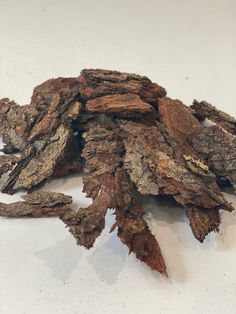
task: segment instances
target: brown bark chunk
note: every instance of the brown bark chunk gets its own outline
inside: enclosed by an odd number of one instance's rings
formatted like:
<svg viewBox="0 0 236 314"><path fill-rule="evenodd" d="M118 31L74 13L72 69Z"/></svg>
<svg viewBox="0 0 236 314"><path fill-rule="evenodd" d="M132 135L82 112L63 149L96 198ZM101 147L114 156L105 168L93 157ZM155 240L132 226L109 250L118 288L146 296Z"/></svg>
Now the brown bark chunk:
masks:
<svg viewBox="0 0 236 314"><path fill-rule="evenodd" d="M194 154L193 150L189 142L189 137L196 132L200 131L204 128L192 114L189 108L184 105L181 101L172 99L167 97L159 98L158 104L159 114L159 120L166 128L170 136L173 137L180 147L182 153L187 155L190 154Z"/></svg>
<svg viewBox="0 0 236 314"><path fill-rule="evenodd" d="M76 212L70 211L61 216L62 219L76 239L78 244L89 248L93 246L96 239L101 233L105 226L105 216L108 208L115 208L118 230L118 235L122 241L127 245L130 251L135 253L138 258L152 268L167 276L166 268L160 248L155 238L151 233L146 223L142 218L143 212L141 208L136 212L131 187L128 177L121 168L122 161L123 147L120 141L120 130L112 120L104 115L96 116L96 121L90 121L89 131L84 133L85 145L82 154L86 161L85 167L84 184L84 192L93 199L93 203L87 208L83 208Z"/></svg>
<svg viewBox="0 0 236 314"><path fill-rule="evenodd" d="M121 121L120 125L124 132L124 139L125 153L124 164L125 168L129 174L132 181L136 186L140 193L146 195L150 194L155 195L172 195L179 204L186 207L193 206L200 206L204 208L214 208L218 206L224 209L232 210L231 205L226 201L221 193L219 193L219 188L213 184L209 185L202 180L187 168L183 157L175 152L173 148L178 147L171 138L166 136L162 126L158 123L154 126L147 126L143 124L129 121ZM169 145L172 141L173 145Z"/></svg>
<svg viewBox="0 0 236 314"><path fill-rule="evenodd" d="M206 118L214 122L229 132L235 135L236 135L236 119L228 114L222 111L217 109L216 107L205 101L197 102L199 101L194 100L193 104L191 107L193 110L197 118L201 121L205 120Z"/></svg>
<svg viewBox="0 0 236 314"><path fill-rule="evenodd" d="M132 94L116 94L112 95L109 95L101 97L88 101L86 105L86 109L90 112L104 113L109 114L114 114L121 117L133 117L137 114L151 114L153 111L152 106L147 103L143 102L138 95Z"/></svg>
<svg viewBox="0 0 236 314"><path fill-rule="evenodd" d="M143 210L141 206L136 203L132 195L131 185L128 177L124 169L118 169L115 176L116 178L116 199L117 203L116 210L116 223L118 227L118 235L122 242L128 246L129 251L134 253L138 259L148 265L151 269L156 270L164 276L168 277L166 266L160 247L156 239L150 230L147 224L143 218Z"/></svg>
<svg viewBox="0 0 236 314"><path fill-rule="evenodd" d="M83 70L78 78L66 78L51 79L36 87L29 105L20 106L8 99L0 99L0 134L5 144L3 151L9 153L20 151L22 155L3 188L3 192L12 193L22 188L29 189L51 177L63 176L83 168L83 190L87 196L92 198L92 205L74 212L69 206L72 201L71 197L59 193L37 192L24 196L24 201L11 204L0 203L0 215L7 217L42 217L59 216L69 229L79 244L88 248L92 247L105 226L105 216L109 208L113 208L116 216L116 221L111 231L118 229L118 237L137 257L151 268L167 276L167 270L159 244L143 218L143 208L136 201L137 190L142 195L164 195L171 196L186 210L194 236L201 242L209 232L219 230L220 219L219 210L233 210L232 206L226 201L217 184L217 179L230 181L236 190L236 160L235 119L221 112L206 102L195 102L191 110L180 101L167 98L165 89L144 77L138 75L105 70ZM0 156L0 176L16 164L15 157ZM198 122L206 117L222 126L226 131L217 126L206 128Z"/></svg>
<svg viewBox="0 0 236 314"><path fill-rule="evenodd" d="M35 88L29 108L37 111L37 122L28 129L28 142L24 150L21 160L10 175L8 180L4 186L2 191L11 194L18 190L23 188L28 189L40 183L52 175L59 161L63 159L70 144L73 138L73 133L71 129L71 122L79 116L81 106L78 101L79 89L78 83L76 79L64 79L61 78L47 81Z"/></svg>
<svg viewBox="0 0 236 314"><path fill-rule="evenodd" d="M7 98L0 100L0 136L2 136L4 144L5 142L4 152L9 153L13 152L18 150L21 151L26 147L28 140L28 131L35 121L37 117L37 111L34 107L26 106L21 106L17 104L13 101L11 101Z"/></svg>
<svg viewBox="0 0 236 314"><path fill-rule="evenodd" d="M65 212L71 209L67 205L72 204L72 197L65 195L61 193L49 192L34 192L34 193L23 196L24 201L15 202L10 204L0 203L0 216L5 217L16 217L14 218L23 217L35 217L33 218L47 217L60 216L58 215Z"/></svg>
<svg viewBox="0 0 236 314"><path fill-rule="evenodd" d="M160 121L166 128L168 133L178 144L178 151L183 154L186 164L190 171L200 177L202 182L202 187L210 187L210 190L216 195L221 195L222 200L223 197L217 184L215 175L211 171L209 163L195 146L191 144L191 139L194 138L205 129L193 115L190 108L186 107L182 102L165 97L159 100L159 113ZM217 203L214 208L208 208L200 210L196 208L188 210L187 214L190 219L190 225L194 235L198 240L202 242L207 234L212 231L216 231L219 229L206 218L212 219L218 215ZM202 219L195 222L198 213ZM220 219L214 221L218 221L218 226L220 223ZM193 213L197 214L194 217Z"/></svg>
<svg viewBox="0 0 236 314"><path fill-rule="evenodd" d="M166 95L166 92L164 88L156 84L151 82L147 77L141 76L134 74L124 73L116 71L103 70L97 69L96 70L90 69L86 69L81 72L79 79L80 87L80 91L82 99L87 100L98 97L111 94L123 94L130 93L139 95L144 101L149 103L156 104L158 97L162 97Z"/></svg>
<svg viewBox="0 0 236 314"><path fill-rule="evenodd" d="M227 180L231 183L236 192L236 136L224 131L224 130L217 126L212 126L208 128L205 128L194 136L192 138L192 145L195 151L197 151L206 161L209 166L214 172L219 179L224 181Z"/></svg>
<svg viewBox="0 0 236 314"><path fill-rule="evenodd" d="M213 231L218 232L219 232L219 226L221 221L218 209L209 210L196 208L189 208L187 211L187 215L189 219L190 223L190 226L196 239L197 239L201 242L203 242L207 234Z"/></svg>

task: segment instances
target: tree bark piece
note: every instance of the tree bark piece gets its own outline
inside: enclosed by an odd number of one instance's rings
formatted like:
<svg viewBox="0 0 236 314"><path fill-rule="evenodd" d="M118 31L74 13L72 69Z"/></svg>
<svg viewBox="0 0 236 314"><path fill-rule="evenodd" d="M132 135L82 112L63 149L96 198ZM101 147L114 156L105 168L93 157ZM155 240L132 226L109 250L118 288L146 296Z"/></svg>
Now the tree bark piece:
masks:
<svg viewBox="0 0 236 314"><path fill-rule="evenodd" d="M0 203L0 216L5 217L12 217L16 218L23 217L35 217L33 218L47 217L60 216L58 215L65 212L71 209L67 206L72 203L72 197L65 195L61 193L49 192L34 192L34 193L23 196L24 201L15 202L10 204Z"/></svg>
<svg viewBox="0 0 236 314"><path fill-rule="evenodd" d="M165 132L160 124L157 122L156 126L147 126L143 124L129 121L121 121L120 126L124 132L124 141L125 153L124 164L125 168L129 174L132 181L136 186L139 192L144 195L152 194L153 195L172 195L178 203L185 207L194 206L200 206L204 208L214 208L221 205L221 209L232 210L232 206L226 201L221 193L219 193L219 189L217 185L211 184L210 186L193 173L186 166L184 158L173 150L174 147L178 147L170 137L166 137Z"/></svg>
<svg viewBox="0 0 236 314"><path fill-rule="evenodd" d="M6 173L12 169L19 160L20 158L16 156L2 155L0 157L0 177L5 173Z"/></svg>
<svg viewBox="0 0 236 314"><path fill-rule="evenodd" d="M217 109L216 107L205 101L198 102L197 100L194 100L193 104L191 107L193 110L197 118L201 121L205 120L206 118L214 122L223 128L227 131L235 135L236 135L236 119L233 117L222 111Z"/></svg>
<svg viewBox="0 0 236 314"><path fill-rule="evenodd" d="M34 123L36 119L37 115L37 111L34 107L30 106L21 106L17 104L13 101L11 101L7 98L3 98L5 99L0 100L0 137L1 135L5 144L3 151L7 153L10 153L18 151L23 151L28 143L28 133L30 128Z"/></svg>
<svg viewBox="0 0 236 314"><path fill-rule="evenodd" d="M206 235L212 231L219 232L219 226L221 221L218 209L209 210L196 208L189 208L187 211L187 215L189 219L190 223L190 226L196 239L197 239L201 242L203 242L205 238Z"/></svg>
<svg viewBox="0 0 236 314"><path fill-rule="evenodd" d="M147 224L143 218L144 213L142 207L136 203L132 195L131 185L127 174L124 169L121 168L116 171L116 198L117 204L115 212L116 212L116 224L118 227L118 235L121 240L129 249L130 253L133 252L137 258L146 264L152 269L157 271L167 278L168 276L166 266L160 247L156 239L150 230Z"/></svg>
<svg viewBox="0 0 236 314"><path fill-rule="evenodd" d="M199 123L192 113L192 111L181 102L177 100L173 100L169 98L165 97L159 100L159 115L160 121L166 128L168 133L178 144L178 151L182 153L185 160L186 164L190 171L201 178L203 185L209 186L213 189L215 194L221 195L223 197L217 184L215 175L212 171L211 165L199 149L198 144L194 145L191 143L192 139L195 140L201 133L206 131L204 126ZM186 212L190 220L190 226L195 237L202 242L210 231L218 231L220 222L218 207L211 209L200 209L196 207ZM208 142L206 139L206 145Z"/></svg>
<svg viewBox="0 0 236 314"><path fill-rule="evenodd" d="M193 115L189 108L190 107L185 106L181 101L172 99L167 97L159 98L158 106L159 112L159 120L165 127L169 135L174 138L177 143L183 154L188 155L196 155L192 148L189 142L189 137L198 132L204 128L199 122Z"/></svg>
<svg viewBox="0 0 236 314"><path fill-rule="evenodd" d="M133 117L137 114L150 114L154 111L151 105L142 101L138 95L132 94L115 94L113 95L109 95L101 97L88 101L86 105L86 109L90 112L104 113L109 114L114 114L121 117Z"/></svg>
<svg viewBox="0 0 236 314"><path fill-rule="evenodd" d="M131 186L128 177L122 167L123 146L120 137L120 129L112 119L103 115L97 115L94 120L89 122L89 130L83 134L85 140L85 144L82 155L85 159L84 191L88 196L92 198L93 202L88 208L83 208L76 212L70 211L61 216L61 218L75 238L78 244L89 248L93 246L96 239L101 233L105 226L105 216L109 208L115 208L116 218L118 229L118 235L123 243L127 245L130 251L135 253L138 258L152 268L167 276L166 268L160 248L155 238L151 233L146 222L142 218L143 214L143 210L134 203Z"/></svg>
<svg viewBox="0 0 236 314"><path fill-rule="evenodd" d="M16 164L4 186L2 191L11 194L20 189L29 189L44 182L47 178L67 175L71 172L83 170L83 190L92 200L92 205L74 212L70 207L71 197L56 193L37 192L23 197L24 201L11 204L0 203L0 215L7 217L42 217L59 216L68 227L78 244L88 248L92 247L105 226L105 217L108 209L112 208L117 219L111 231L118 230L118 238L145 264L167 277L166 265L159 245L143 217L144 211L136 200L137 190L141 195L172 196L186 211L194 235L201 243L208 233L219 230L220 220L219 209L232 211L233 207L225 199L218 185L219 180L227 180L236 188L236 162L235 119L221 112L206 102L195 102L191 109L185 106L181 101L168 98L164 88L139 75L105 70L91 70L85 69L78 78L61 78L48 80L34 89L30 104L25 106L20 106L8 99L0 99L0 134L5 144L3 151L7 153L20 152L22 157L17 161L11 156L0 157L0 176ZM220 125L206 129L200 122L207 117Z"/></svg>
<svg viewBox="0 0 236 314"><path fill-rule="evenodd" d="M80 76L78 80L80 84L80 90L81 96L83 100L87 100L106 95L115 94L125 94L130 93L139 95L145 102L151 103L155 105L157 101L158 97L162 97L166 95L166 92L164 88L156 84L151 82L147 77L134 74L124 73L116 71L103 70L97 69L86 69L82 71Z"/></svg>
<svg viewBox="0 0 236 314"><path fill-rule="evenodd" d="M37 111L37 120L28 130L27 144L22 155L22 159L10 175L8 180L1 191L11 194L20 189L29 189L33 186L37 185L52 175L57 164L63 159L70 144L73 138L73 133L71 127L72 121L78 118L81 109L81 105L78 101L79 91L78 83L76 79L66 79L61 78L47 81L35 88L28 111L32 108Z"/></svg>
<svg viewBox="0 0 236 314"><path fill-rule="evenodd" d="M226 181L227 180L231 183L236 192L236 136L224 131L223 129L217 126L212 126L208 128L205 128L199 133L192 137L192 145L195 151L199 153L206 161L209 166L220 180Z"/></svg>

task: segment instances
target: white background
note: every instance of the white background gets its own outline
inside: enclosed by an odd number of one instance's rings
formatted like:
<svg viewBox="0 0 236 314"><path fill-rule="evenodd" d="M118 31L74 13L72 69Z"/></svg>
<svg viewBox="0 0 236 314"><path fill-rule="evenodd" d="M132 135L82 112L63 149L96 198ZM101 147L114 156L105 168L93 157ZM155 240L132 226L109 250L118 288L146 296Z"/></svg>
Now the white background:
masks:
<svg viewBox="0 0 236 314"><path fill-rule="evenodd" d="M137 73L146 75L166 88L170 97L179 98L189 105L193 98L210 101L230 114L236 115L236 0L183 1L136 0L83 0L0 0L0 98L8 96L21 104L28 103L34 86L51 77L66 76L77 76L82 68L105 68ZM170 278L166 280L149 269L132 255L128 256L126 247L121 244L114 233L109 236L107 228L92 250L88 251L77 246L63 224L58 219L0 219L0 314L109 314L113 313L132 314L154 313L189 314L194 313L215 314L222 313L227 314L236 313L236 215L224 213L219 235L211 234L202 245L194 239L182 210L160 204L153 199L146 204L151 210L147 215L147 221L160 242L167 265ZM70 178L57 180L46 185L44 189L63 192L73 196L77 207L90 203L81 193L81 179L75 176ZM11 202L19 199L19 194L11 196L0 194L0 201ZM114 217L107 215L107 225L111 227ZM236 204L234 195L227 195L228 199Z"/></svg>

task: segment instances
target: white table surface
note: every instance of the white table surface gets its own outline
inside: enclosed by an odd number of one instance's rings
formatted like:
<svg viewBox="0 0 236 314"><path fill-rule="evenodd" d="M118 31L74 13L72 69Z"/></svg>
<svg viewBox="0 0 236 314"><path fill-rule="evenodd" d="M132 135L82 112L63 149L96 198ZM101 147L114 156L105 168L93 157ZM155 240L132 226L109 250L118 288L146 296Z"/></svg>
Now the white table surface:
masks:
<svg viewBox="0 0 236 314"><path fill-rule="evenodd" d="M189 105L193 98L210 101L230 114L236 115L236 0L212 0L202 1L178 0L174 1L140 0L99 1L83 0L0 0L0 98L7 96L22 104L28 103L34 86L51 77L66 76L77 76L82 68L105 68L137 73L146 75L166 88L170 97L179 98ZM201 313L205 314L236 313L236 214L223 213L220 233L209 235L204 244L200 244L194 239L183 211L170 205L164 206L152 199L146 203L151 210L146 216L153 233L157 236L165 257L170 278L166 280L137 260L118 240L115 233L109 235L108 230L114 218L111 214L107 215L107 228L90 251L77 247L74 240L58 219L0 219L0 314L120 314L184 314ZM60 191L72 195L78 207L91 203L81 192L81 178L74 176L69 178L56 180L45 185L44 190ZM20 193L13 196L0 194L0 201L11 202L20 199ZM229 194L225 196L236 205L236 197Z"/></svg>

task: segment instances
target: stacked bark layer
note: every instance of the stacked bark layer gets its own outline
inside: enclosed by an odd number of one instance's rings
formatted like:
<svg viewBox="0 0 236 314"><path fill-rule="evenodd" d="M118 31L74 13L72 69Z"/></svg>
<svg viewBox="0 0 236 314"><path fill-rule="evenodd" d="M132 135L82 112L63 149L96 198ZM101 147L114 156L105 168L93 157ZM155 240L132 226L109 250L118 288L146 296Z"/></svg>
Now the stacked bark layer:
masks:
<svg viewBox="0 0 236 314"><path fill-rule="evenodd" d="M53 204L43 200L43 194L29 197L23 202L0 206L0 216L49 216L58 214L74 236L78 244L90 249L105 226L105 216L108 208L115 208L116 222L112 229L117 231L118 236L138 258L152 268L167 276L167 271L159 244L143 218L144 213L141 205L137 203L135 195L171 196L186 212L194 236L202 242L209 232L219 230L220 220L220 210L233 211L232 206L226 200L220 190L219 182L229 183L236 189L236 123L234 118L219 111L208 103L194 101L192 108L186 107L181 101L168 98L164 88L139 75L102 70L83 70L78 78L60 78L47 81L35 88L30 105L20 106L6 98L0 101L0 133L5 144L3 151L7 154L18 152L22 153L20 159L12 155L0 156L0 176L14 167L1 191L11 194L21 189L29 190L40 185L50 177L63 176L75 171L83 171L84 193L94 201L89 207L75 211L67 207L68 199L52 194ZM213 120L217 125L207 128L200 123L206 118ZM51 197L45 195L46 200Z"/></svg>

